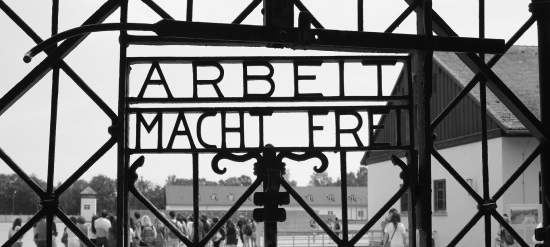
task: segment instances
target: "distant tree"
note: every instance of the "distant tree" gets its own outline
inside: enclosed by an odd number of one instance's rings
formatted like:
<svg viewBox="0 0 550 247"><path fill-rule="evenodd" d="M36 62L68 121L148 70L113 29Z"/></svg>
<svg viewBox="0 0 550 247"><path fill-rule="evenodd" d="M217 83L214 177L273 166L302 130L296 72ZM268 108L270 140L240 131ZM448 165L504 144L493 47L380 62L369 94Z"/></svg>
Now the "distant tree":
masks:
<svg viewBox="0 0 550 247"><path fill-rule="evenodd" d="M289 184L290 185L294 187L298 186L297 185L297 181L293 180L292 180L288 182Z"/></svg>
<svg viewBox="0 0 550 247"><path fill-rule="evenodd" d="M230 177L224 180L219 180L218 183L219 185L224 186L248 186L252 184L252 180L249 176L243 175L239 176L241 177Z"/></svg>
<svg viewBox="0 0 550 247"><path fill-rule="evenodd" d="M166 180L166 185L176 185L189 186L193 185L193 183L192 179L178 178L177 179L176 175L169 175Z"/></svg>
<svg viewBox="0 0 550 247"><path fill-rule="evenodd" d="M240 183L241 186L250 186L252 184L252 180L249 176L243 175L241 175L238 179Z"/></svg>
<svg viewBox="0 0 550 247"><path fill-rule="evenodd" d="M59 199L60 203L59 205L66 214L71 215L75 215L80 214L80 193L90 185L86 180L80 179L72 184L64 193L60 195ZM62 186L60 182L57 187Z"/></svg>
<svg viewBox="0 0 550 247"><path fill-rule="evenodd" d="M89 185L97 194L97 203L98 211L105 210L112 212L116 212L116 181L104 175L100 174L95 176L90 180Z"/></svg>
<svg viewBox="0 0 550 247"><path fill-rule="evenodd" d="M39 208L40 199L36 193L16 174L0 174L0 213L5 214L33 214L37 212ZM29 176L33 182L45 190L46 188L46 183L34 175Z"/></svg>
<svg viewBox="0 0 550 247"><path fill-rule="evenodd" d="M357 174L356 178L357 186L368 186L368 171L367 167L363 166L361 166L358 171Z"/></svg>
<svg viewBox="0 0 550 247"><path fill-rule="evenodd" d="M333 185L333 179L329 176L327 172L317 173L318 172L313 172L312 176L311 174L310 177L309 186L328 186Z"/></svg>

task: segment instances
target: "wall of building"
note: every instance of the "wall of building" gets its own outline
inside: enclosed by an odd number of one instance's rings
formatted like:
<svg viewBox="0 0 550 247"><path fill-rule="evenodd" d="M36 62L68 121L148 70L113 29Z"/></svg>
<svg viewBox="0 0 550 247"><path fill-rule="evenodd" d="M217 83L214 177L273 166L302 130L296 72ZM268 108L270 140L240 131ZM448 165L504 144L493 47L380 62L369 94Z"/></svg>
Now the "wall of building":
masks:
<svg viewBox="0 0 550 247"><path fill-rule="evenodd" d="M348 205L348 219L353 220L367 220L367 207L358 205ZM337 217L341 219L342 215L341 208L337 206L313 206L313 210L317 212L318 215L333 215L332 218ZM199 205L199 211L227 211L229 207L225 206L211 206ZM193 210L192 206L173 206L167 205L166 210L169 211L191 211ZM303 207L297 206L283 206L288 211L304 211ZM252 206L242 205L238 211L251 211L256 208L261 208L257 206ZM357 217L357 211L364 211L364 218ZM330 211L333 214L329 214Z"/></svg>
<svg viewBox="0 0 550 247"><path fill-rule="evenodd" d="M435 236L436 246L446 246L477 212L477 204L460 185L436 160L432 157L432 179L446 179L446 205L447 209L445 213L434 212L432 219ZM396 167L389 161L368 165L369 173L369 184L368 188L369 204L368 210L370 218L381 208L400 187L402 182L399 176L400 169ZM445 149L439 151L443 156L463 178L471 178L473 182L473 189L482 194L481 144L477 142ZM491 196L495 193L502 183L503 170L501 165L503 157L502 144L502 137L489 140L489 184ZM484 232L483 221L479 221L460 242L457 246L475 246L484 241ZM493 219L491 236L495 236L499 225ZM408 227L407 214L402 214L402 222ZM400 211L400 201L393 206ZM498 208L502 208L502 200L498 200ZM380 230L380 224L376 224L374 230ZM433 209L433 194L432 196L432 211ZM433 181L431 185L433 191Z"/></svg>
<svg viewBox="0 0 550 247"><path fill-rule="evenodd" d="M85 197L81 198L80 212L82 212L79 214L85 217L87 221L90 221L93 215L97 214L97 200L96 198L88 197ZM90 205L90 207L89 209L85 209L85 205Z"/></svg>

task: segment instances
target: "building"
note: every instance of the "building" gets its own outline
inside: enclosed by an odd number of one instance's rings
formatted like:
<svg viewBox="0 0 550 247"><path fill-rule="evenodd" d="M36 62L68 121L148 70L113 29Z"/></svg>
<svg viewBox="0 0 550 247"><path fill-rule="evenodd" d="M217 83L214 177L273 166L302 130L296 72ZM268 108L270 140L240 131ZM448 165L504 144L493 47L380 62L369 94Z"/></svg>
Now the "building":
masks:
<svg viewBox="0 0 550 247"><path fill-rule="evenodd" d="M481 149L481 114L479 86L476 86L440 124L435 130L437 137L434 144L436 149L468 183L478 194L483 195ZM528 157L539 143L502 103L487 89L487 113L488 139L489 189L491 197L498 190ZM436 246L446 246L478 211L477 204L472 198L439 162L432 155L432 219ZM512 225L527 243L531 243L533 229L540 220L540 161L538 157L496 203L497 209L501 214L506 213L511 216ZM538 67L537 47L514 46L492 69L531 111L539 118ZM433 67L433 95L431 101L431 115L433 120L465 86L474 75L453 53L435 53ZM383 151L373 151L365 153L361 163L368 166L368 188L369 216L377 211L398 190L402 183L399 177L399 168L393 166L389 160L391 153ZM375 133L376 142L395 140L395 116L389 115L381 118L379 123L388 127ZM459 243L459 246L477 246L484 241L484 225L481 219ZM407 213L408 200L405 196L394 207L401 211L404 223L408 226ZM404 89L404 80L400 77L395 85L394 93ZM493 218L491 226L493 239L495 239L499 225ZM403 153L394 153L398 156L403 158Z"/></svg>
<svg viewBox="0 0 550 247"><path fill-rule="evenodd" d="M97 214L97 193L90 187L86 187L80 194L81 198L80 215L85 217L86 220L91 220L92 216Z"/></svg>
<svg viewBox="0 0 550 247"><path fill-rule="evenodd" d="M293 187L313 209L319 215L330 218L337 217L341 219L342 215L341 206L341 187ZM201 186L199 189L199 210L202 212L226 212L240 197L248 187L234 186ZM166 186L166 211L183 211L192 212L193 208L192 194L193 186ZM364 220L368 219L367 210L367 187L347 187L348 219L353 220ZM239 209L239 212L250 212L254 209L260 207L253 205L253 196L250 196ZM290 204L282 206L287 212L298 211L304 211L300 205L291 197ZM261 186L256 191L261 193Z"/></svg>

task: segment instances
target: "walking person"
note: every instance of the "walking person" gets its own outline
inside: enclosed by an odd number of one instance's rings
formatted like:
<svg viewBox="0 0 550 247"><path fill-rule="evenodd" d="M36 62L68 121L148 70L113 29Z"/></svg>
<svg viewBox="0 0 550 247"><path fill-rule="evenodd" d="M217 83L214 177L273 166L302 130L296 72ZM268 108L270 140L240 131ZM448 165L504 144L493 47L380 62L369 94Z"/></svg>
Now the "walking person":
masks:
<svg viewBox="0 0 550 247"><path fill-rule="evenodd" d="M224 226L222 226L214 236L212 239L214 247L223 247L224 239L225 241L225 233ZM217 225L219 221L218 217L213 217L215 218L212 218L213 225Z"/></svg>
<svg viewBox="0 0 550 247"><path fill-rule="evenodd" d="M236 247L238 242L238 236L237 238L238 233L236 228L232 221L230 220L228 220L226 226L227 231L226 232L226 241L225 243L226 247Z"/></svg>
<svg viewBox="0 0 550 247"><path fill-rule="evenodd" d="M400 216L398 213L394 213L391 217L389 222L386 226L384 232L384 247L407 247L407 234L404 226L401 222Z"/></svg>
<svg viewBox="0 0 550 247"><path fill-rule="evenodd" d="M252 219L250 219L249 222L250 228L252 232L251 237L250 235L250 240L251 244L250 247L257 247L256 240L256 224L254 220Z"/></svg>
<svg viewBox="0 0 550 247"><path fill-rule="evenodd" d="M108 236L109 230L111 227L111 223L107 218L108 214L107 211L103 210L100 215L98 219L94 221L94 225L96 232L96 246L99 247L108 247Z"/></svg>
<svg viewBox="0 0 550 247"><path fill-rule="evenodd" d="M98 218L98 216L97 215L93 215L91 219L91 226L88 233L90 241L95 244L96 244L97 237L96 235L95 222Z"/></svg>
<svg viewBox="0 0 550 247"><path fill-rule="evenodd" d="M242 243L243 241L243 247L248 247L246 242L244 241L243 230L243 226L246 225L246 220L242 214L240 217L239 215L239 219L237 223L237 228L239 236L241 240Z"/></svg>
<svg viewBox="0 0 550 247"><path fill-rule="evenodd" d="M89 233L88 225L86 225L86 221L84 217L85 216L80 216L77 220L77 226L83 234L87 237L88 237L88 231ZM86 246L83 241L80 240L80 247L86 247Z"/></svg>
<svg viewBox="0 0 550 247"><path fill-rule="evenodd" d="M134 247L136 247L140 245L141 239L141 231L142 227L140 218L141 216L139 212L137 210L135 213L134 211L135 223L135 238L133 239Z"/></svg>
<svg viewBox="0 0 550 247"><path fill-rule="evenodd" d="M14 221L11 228L9 230L8 234L8 238L11 238L16 232L20 230L22 223L21 217L20 219L19 217L14 220ZM14 247L22 247L22 240L24 235L23 235L11 246Z"/></svg>
<svg viewBox="0 0 550 247"><path fill-rule="evenodd" d="M141 233L141 239L140 246L146 246L150 247L154 246L157 235L157 232L150 219L149 216L145 215L141 218L141 228L142 226Z"/></svg>
<svg viewBox="0 0 550 247"><path fill-rule="evenodd" d="M250 225L249 224L247 220L246 223L244 223L242 227L243 231L243 235L242 233L243 239L243 246L248 247L252 247L250 244L250 239L252 235L252 230Z"/></svg>
<svg viewBox="0 0 550 247"><path fill-rule="evenodd" d="M168 228L166 228L166 233L167 231L166 238L166 246L169 247L179 247L179 241L180 241L176 234L175 234ZM184 233L182 225L176 218L176 214L174 211L170 211L169 214L171 223L185 236L188 236Z"/></svg>
<svg viewBox="0 0 550 247"><path fill-rule="evenodd" d="M109 223L110 221L111 226L108 231L107 242L109 247L117 247L117 221L116 216L112 215L109 215L108 217Z"/></svg>
<svg viewBox="0 0 550 247"><path fill-rule="evenodd" d="M79 239L73 231L67 227L65 227L64 232L64 239L66 235L66 239L66 246L71 247L80 247L80 241ZM73 216L71 216L70 219L73 224L77 225L77 218Z"/></svg>
<svg viewBox="0 0 550 247"><path fill-rule="evenodd" d="M156 218L153 225L155 227L157 235L155 239L155 243L154 246L157 247L166 247L166 238L165 234L166 228L159 218ZM165 217L165 214L161 212L161 215Z"/></svg>
<svg viewBox="0 0 550 247"><path fill-rule="evenodd" d="M37 222L33 229L34 242L36 243L37 247L46 247L47 235L47 227L46 216L45 216L38 222ZM57 247L55 238L58 234L56 224L52 224L52 247Z"/></svg>

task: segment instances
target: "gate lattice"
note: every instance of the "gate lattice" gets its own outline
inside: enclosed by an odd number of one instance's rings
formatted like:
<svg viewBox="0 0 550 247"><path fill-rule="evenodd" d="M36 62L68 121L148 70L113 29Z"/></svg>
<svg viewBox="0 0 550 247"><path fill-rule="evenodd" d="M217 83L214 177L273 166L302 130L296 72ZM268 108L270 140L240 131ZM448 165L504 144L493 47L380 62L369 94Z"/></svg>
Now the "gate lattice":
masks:
<svg viewBox="0 0 550 247"><path fill-rule="evenodd" d="M430 192L431 174L431 155L437 159L478 203L479 211L449 245L455 246L475 223L485 216L485 246L491 245L491 215L508 230L522 246L528 246L496 210L495 203L537 156L541 155L541 164L547 163L548 148L548 102L541 96L541 122L537 119L490 69L502 55L495 56L486 64L483 53L505 53L536 20L539 26L539 56L540 68L545 68L549 56L550 0L534 0L530 6L533 15L504 46L502 41L484 39L484 1L480 0L480 39L460 38L432 8L432 0L404 0L410 6L382 33L363 32L363 0L357 0L357 31L326 30L301 0L263 0L264 26L252 26L239 24L263 2L254 0L229 24L221 24L193 22L193 0L187 0L186 21L177 21L152 0L141 0L164 20L154 24L128 24L128 1L108 0L87 19L81 27L57 34L58 25L59 1L53 0L52 17L52 38L42 40L4 1L0 1L0 8L38 45L24 56L27 63L37 54L44 51L48 56L35 67L18 83L0 99L0 115L4 112L49 72L53 70L53 79L47 187L44 191L0 148L0 158L40 197L42 209L2 246L10 246L43 217L47 216L47 231L52 233L53 215L57 216L88 246L94 246L59 208L59 196L64 192L96 162L117 144L117 200L118 232L117 243L127 243L128 197L130 192L143 203L188 246L205 246L209 240L249 196L263 183L264 200L259 199L258 204L264 204L266 227L265 246L276 246L278 217L267 214L275 212L286 195L278 193L280 185L316 220L321 228L340 246L355 246L358 241L410 187L411 212L409 216L413 233L419 229L420 246L428 246L432 241ZM245 155L236 155L239 149L209 150L217 154L212 162L214 171L222 173L217 164L222 158L240 162L256 159L255 173L257 177L250 187L212 230L202 239L188 239L173 227L147 199L134 186L137 176L136 170L146 161L140 157L130 166L130 156L138 153L128 147L128 118L129 106L127 91L128 58L127 51L129 45L144 45L148 44L195 44L206 45L286 47L303 49L366 52L391 52L414 53L413 66L408 72L414 74L404 108L410 112L409 129L417 128L417 145L412 130L408 143L394 149L409 150L408 165L395 157L391 160L401 168L404 185L368 222L353 238L348 240L346 190L346 150L340 147L330 150L312 147L300 149L280 148L268 146L247 150ZM488 191L487 136L486 120L482 116L483 195L477 194L440 154L432 146L433 139L432 132L442 120L478 82L481 86L481 115L486 117L485 87L489 87L495 94L541 143L533 153L492 198ZM96 103L112 122L109 132L111 136L80 168L54 191L53 175L57 118L59 75L61 69ZM329 165L322 151L340 151L342 190L343 235L341 239L319 218L311 208L282 177L284 170L283 158L302 161L312 158L320 159L322 164L316 171L321 172ZM95 93L63 59L92 32L120 30L120 50L118 108L116 113ZM457 52L459 57L476 75L468 85L430 125L430 105L432 54L436 51ZM413 12L417 12L417 35L394 34L393 31ZM199 152L191 151L193 158L193 192L194 218L198 219L198 162ZM541 165L544 203L550 190L550 169ZM100 24L116 11L121 10L119 23ZM547 227L550 223L549 204L543 203L543 224ZM158 36L129 35L130 30L154 31ZM550 72L540 69L540 82L549 80ZM298 26L294 27L294 7L300 11ZM540 88L541 95L550 91L542 82ZM410 243L416 244L416 235L410 234ZM358 150L368 150L373 147L365 147ZM51 233L46 242L51 242Z"/></svg>

